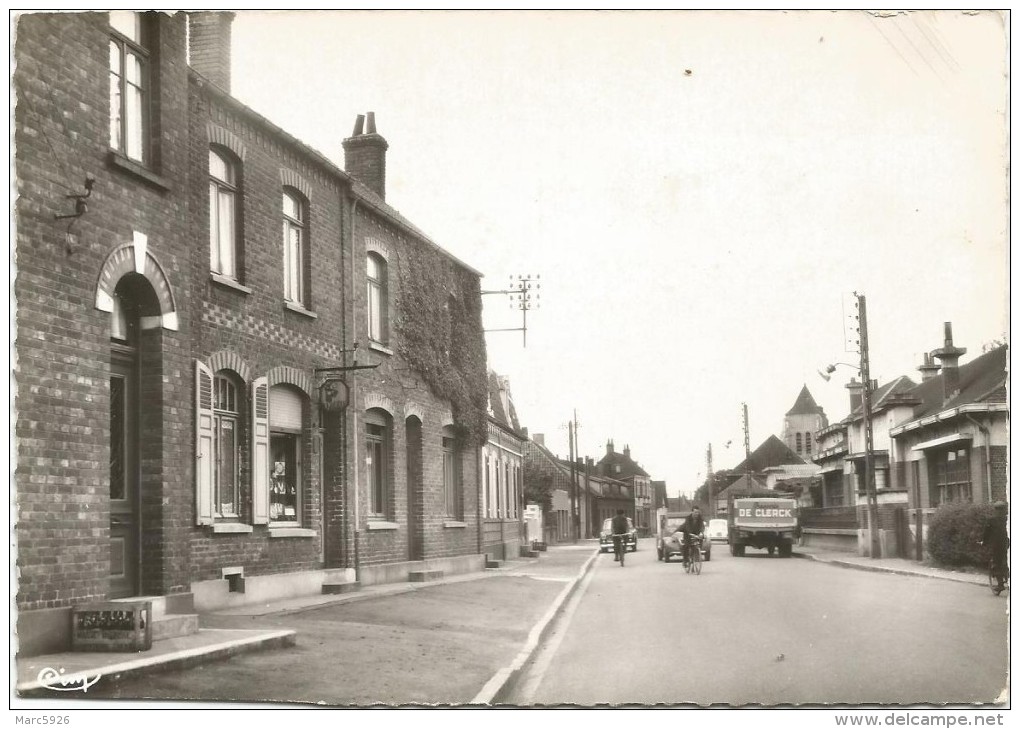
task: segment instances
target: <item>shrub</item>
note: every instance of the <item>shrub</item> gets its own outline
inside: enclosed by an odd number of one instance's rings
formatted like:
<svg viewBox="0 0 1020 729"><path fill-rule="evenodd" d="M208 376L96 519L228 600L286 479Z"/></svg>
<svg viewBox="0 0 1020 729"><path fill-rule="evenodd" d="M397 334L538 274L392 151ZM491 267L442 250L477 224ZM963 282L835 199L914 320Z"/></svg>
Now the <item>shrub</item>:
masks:
<svg viewBox="0 0 1020 729"><path fill-rule="evenodd" d="M995 510L988 504L947 504L939 507L932 516L928 532L928 550L934 561L947 565L963 565L986 566L989 557L987 549L979 544L985 526Z"/></svg>

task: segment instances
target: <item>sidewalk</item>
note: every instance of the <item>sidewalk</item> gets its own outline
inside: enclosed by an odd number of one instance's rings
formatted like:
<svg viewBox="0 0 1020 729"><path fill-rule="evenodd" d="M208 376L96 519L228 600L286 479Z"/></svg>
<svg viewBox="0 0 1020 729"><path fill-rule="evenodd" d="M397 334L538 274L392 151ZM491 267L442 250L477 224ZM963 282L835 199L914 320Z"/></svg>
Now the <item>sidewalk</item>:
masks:
<svg viewBox="0 0 1020 729"><path fill-rule="evenodd" d="M363 587L359 592L336 595L316 595L201 615L199 634L156 643L150 652L127 654L70 653L19 659L17 692L24 698L173 699L300 702L330 705L413 704L491 704L531 655L562 605L594 562L598 544L594 542L551 547L538 557L504 562L501 567L424 583L394 583ZM226 637L250 639L254 636L271 636L270 648L289 645L288 649L237 655L238 651L202 654L202 649ZM56 681L49 689L38 680L45 668ZM83 677L88 684L86 695L80 691ZM211 662L228 656L230 661Z"/></svg>
<svg viewBox="0 0 1020 729"><path fill-rule="evenodd" d="M893 574L933 578L974 584L988 587L987 575L956 571L932 566L911 560L899 558L883 558L877 559L839 551L821 549L816 547L794 546L794 556L835 565L842 567L877 572L884 572Z"/></svg>

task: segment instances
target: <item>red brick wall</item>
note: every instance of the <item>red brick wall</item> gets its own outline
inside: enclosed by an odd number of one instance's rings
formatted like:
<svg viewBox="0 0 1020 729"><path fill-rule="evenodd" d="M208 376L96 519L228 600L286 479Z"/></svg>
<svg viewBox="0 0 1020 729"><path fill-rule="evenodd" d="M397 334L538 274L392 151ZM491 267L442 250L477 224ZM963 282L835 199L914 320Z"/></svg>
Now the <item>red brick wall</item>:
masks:
<svg viewBox="0 0 1020 729"><path fill-rule="evenodd" d="M183 65L185 34L182 17L158 16L158 46L150 57L155 78L151 110L156 130L152 174L135 174L109 161L109 38L106 14L22 14L17 22L15 90L16 94L17 253L16 428L18 463L15 479L18 517L19 609L60 607L106 596L109 571L109 414L110 315L95 308L97 279L110 251L132 240L133 229L147 234L150 253L158 260L172 284L179 312L189 305L188 281L182 274L189 254L177 223L183 210L186 69ZM160 438L149 441L142 465L145 484L160 482L159 491L175 505L188 474L175 471L160 473L151 460L159 450L166 462L180 462L188 445L181 435L185 410L178 408L167 415ZM185 395L172 380L187 361L187 325L178 332L165 331L157 335L164 353L162 396L170 405ZM187 556L174 547L147 553L147 572L161 568L166 574L161 586L166 591L182 589ZM75 203L64 196L83 189L86 172L96 178L87 213L75 221L54 221L54 215L72 212ZM179 527L176 506L161 506L146 515L170 535ZM64 236L69 227L73 235L70 252Z"/></svg>

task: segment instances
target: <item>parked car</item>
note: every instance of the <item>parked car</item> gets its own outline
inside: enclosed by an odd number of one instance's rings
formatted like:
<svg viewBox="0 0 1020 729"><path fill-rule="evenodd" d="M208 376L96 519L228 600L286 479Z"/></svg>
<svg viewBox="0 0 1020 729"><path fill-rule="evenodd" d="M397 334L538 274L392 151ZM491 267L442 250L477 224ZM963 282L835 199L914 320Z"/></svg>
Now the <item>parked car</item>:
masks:
<svg viewBox="0 0 1020 729"><path fill-rule="evenodd" d="M604 520L600 534L600 552L612 552L614 548L612 533L612 517ZM624 536L623 546L626 550L637 552L637 531L633 523L632 519L627 517L628 531Z"/></svg>
<svg viewBox="0 0 1020 729"><path fill-rule="evenodd" d="M660 517L660 522L657 540L657 552L659 560L668 562L671 557L682 557L682 532L679 531L690 512L670 512ZM704 539L701 548L702 559L708 562L711 558L711 548L712 544L710 539Z"/></svg>
<svg viewBox="0 0 1020 729"><path fill-rule="evenodd" d="M718 541L729 542L728 529L728 523L726 519L711 519L708 523L706 530L706 535L710 541Z"/></svg>

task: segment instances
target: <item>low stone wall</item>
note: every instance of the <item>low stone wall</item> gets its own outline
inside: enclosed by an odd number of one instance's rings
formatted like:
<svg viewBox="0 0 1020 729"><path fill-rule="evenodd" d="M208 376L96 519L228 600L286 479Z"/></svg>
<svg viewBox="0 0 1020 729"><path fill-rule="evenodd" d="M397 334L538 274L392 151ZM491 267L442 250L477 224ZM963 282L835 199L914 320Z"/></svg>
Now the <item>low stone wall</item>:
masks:
<svg viewBox="0 0 1020 729"><path fill-rule="evenodd" d="M801 544L805 546L856 554L858 550L858 529L804 527L801 532Z"/></svg>

